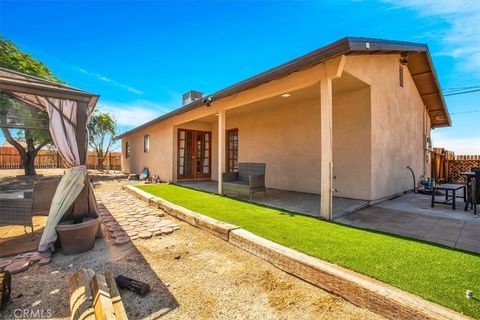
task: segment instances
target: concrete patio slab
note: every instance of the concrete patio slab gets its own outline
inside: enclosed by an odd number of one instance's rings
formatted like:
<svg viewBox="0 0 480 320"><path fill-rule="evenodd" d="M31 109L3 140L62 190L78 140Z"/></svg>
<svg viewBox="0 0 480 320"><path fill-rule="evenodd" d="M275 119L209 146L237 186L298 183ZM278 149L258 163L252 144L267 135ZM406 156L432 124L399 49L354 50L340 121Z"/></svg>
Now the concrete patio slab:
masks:
<svg viewBox="0 0 480 320"><path fill-rule="evenodd" d="M457 198L456 205L456 210L452 210L451 205L435 204L434 208L431 207L431 196L417 193L408 193L397 197L374 205L377 207L384 208L419 214L428 215L436 217L441 217L466 221L478 221L480 217L475 218L471 211L464 211L464 204L463 199ZM438 199L442 200L443 196L439 196Z"/></svg>
<svg viewBox="0 0 480 320"><path fill-rule="evenodd" d="M453 215L445 210L436 215L434 209L427 213L421 210L406 211L410 207L398 209L391 209L392 206L382 203L378 205L370 206L335 220L336 222L357 227L389 233L440 244L446 246L473 252L480 253L480 219L461 219L462 215L455 218L446 218L445 216ZM398 203L394 207L398 207Z"/></svg>
<svg viewBox="0 0 480 320"><path fill-rule="evenodd" d="M267 194L266 199L262 193L255 194L253 202L259 204L284 210L301 213L312 216L319 216L320 208L320 194L305 193L271 188L267 188ZM333 199L333 215L334 219L355 211L368 205L367 201L335 197ZM180 181L175 184L198 190L213 193L217 193L217 181L196 181ZM248 196L242 195L235 195L234 197L248 201Z"/></svg>

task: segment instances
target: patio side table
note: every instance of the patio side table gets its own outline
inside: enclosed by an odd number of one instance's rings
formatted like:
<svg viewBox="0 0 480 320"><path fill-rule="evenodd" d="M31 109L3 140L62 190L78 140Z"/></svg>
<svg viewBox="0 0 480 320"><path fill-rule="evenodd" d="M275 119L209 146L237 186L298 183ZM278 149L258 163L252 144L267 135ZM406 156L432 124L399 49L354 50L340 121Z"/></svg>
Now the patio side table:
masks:
<svg viewBox="0 0 480 320"><path fill-rule="evenodd" d="M460 197L464 199L465 202L466 200L466 186L462 184L450 184L446 183L448 184L443 184L436 186L434 186L432 192L431 207L435 207L434 206L435 203L442 204L451 204L453 210L456 210L456 198ZM445 191L445 201L435 201L435 196L436 190L441 190ZM456 192L461 189L463 189L463 195L461 196L457 196ZM449 190L453 193L449 196Z"/></svg>

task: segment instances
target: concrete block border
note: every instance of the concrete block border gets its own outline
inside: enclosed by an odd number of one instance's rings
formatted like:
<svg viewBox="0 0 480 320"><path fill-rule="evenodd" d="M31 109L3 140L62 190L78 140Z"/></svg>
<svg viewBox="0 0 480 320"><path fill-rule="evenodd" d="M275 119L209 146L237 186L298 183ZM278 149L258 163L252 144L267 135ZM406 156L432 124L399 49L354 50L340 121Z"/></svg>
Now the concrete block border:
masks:
<svg viewBox="0 0 480 320"><path fill-rule="evenodd" d="M214 235L244 250L261 258L282 270L327 291L335 294L356 305L370 310L389 319L436 319L440 320L469 319L468 317L449 309L366 276L307 255L253 234L237 226L219 221L184 208L152 195L130 185L125 185L124 190L145 202L164 211L168 214Z"/></svg>

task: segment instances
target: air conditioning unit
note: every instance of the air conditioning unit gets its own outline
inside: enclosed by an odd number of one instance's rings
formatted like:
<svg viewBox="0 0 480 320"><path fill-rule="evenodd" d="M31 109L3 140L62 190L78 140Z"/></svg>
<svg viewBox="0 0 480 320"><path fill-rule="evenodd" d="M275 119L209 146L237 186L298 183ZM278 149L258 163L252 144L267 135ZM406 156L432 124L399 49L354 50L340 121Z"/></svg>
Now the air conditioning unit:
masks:
<svg viewBox="0 0 480 320"><path fill-rule="evenodd" d="M182 104L185 105L195 101L200 100L204 97L204 93L202 92L197 91L193 90L191 90L184 94L183 95L182 100Z"/></svg>

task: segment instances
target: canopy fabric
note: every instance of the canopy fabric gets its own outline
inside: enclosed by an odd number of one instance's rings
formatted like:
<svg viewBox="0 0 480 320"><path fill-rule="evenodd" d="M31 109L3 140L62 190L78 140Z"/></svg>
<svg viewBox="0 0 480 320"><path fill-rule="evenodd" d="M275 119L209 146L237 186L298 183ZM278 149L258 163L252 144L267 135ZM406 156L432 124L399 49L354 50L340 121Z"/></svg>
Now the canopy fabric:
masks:
<svg viewBox="0 0 480 320"><path fill-rule="evenodd" d="M66 174L62 177L54 195L47 220L47 222L39 244L38 251L43 252L52 248L57 238L56 230L55 229L61 219L77 198L85 186L85 180L87 172L87 168L84 166L77 166L68 170Z"/></svg>
<svg viewBox="0 0 480 320"><path fill-rule="evenodd" d="M49 129L52 139L60 154L68 167L72 167L79 166L81 163L76 138L77 110L77 104L75 101L55 99L53 98L48 98L49 102L47 105L46 109L49 119Z"/></svg>

